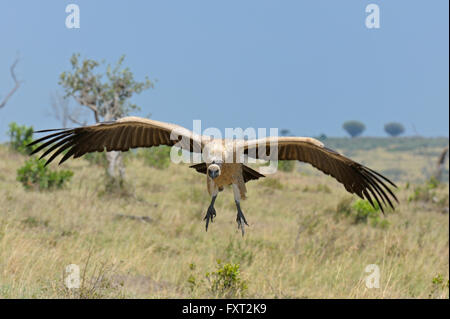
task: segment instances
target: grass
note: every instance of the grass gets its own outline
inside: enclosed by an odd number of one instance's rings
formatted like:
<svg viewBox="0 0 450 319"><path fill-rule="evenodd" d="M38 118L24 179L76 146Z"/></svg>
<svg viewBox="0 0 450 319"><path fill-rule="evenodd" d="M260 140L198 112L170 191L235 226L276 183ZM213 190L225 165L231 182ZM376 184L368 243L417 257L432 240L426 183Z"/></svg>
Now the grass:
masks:
<svg viewBox="0 0 450 319"><path fill-rule="evenodd" d="M0 298L204 298L227 296L216 292L211 274L219 273L218 259L228 275L238 274L238 283L245 283L245 297L264 298L449 298L449 218L440 205L448 204L448 183L433 189L437 201L408 201L414 190L426 180L426 170L435 159L425 154L419 156L415 150L402 151L379 147L364 151L354 150L354 157L380 171L397 168L405 172L397 180L399 187L396 193L401 203L395 211L379 217L389 222L387 227L374 227L369 223L355 223L353 219L337 214L338 205L345 199L356 200L336 181L304 165L292 173L279 172L267 178L247 183L248 199L241 204L250 226L243 239L237 228L232 191L227 187L216 200L217 217L206 233L203 219L210 200L205 187L205 177L184 165L171 165L163 170L149 167L138 157L129 157L127 164L127 180L135 196L108 196L104 194L103 170L83 159L67 161L63 168L76 172L66 188L49 192L27 191L16 179L16 172L27 158L0 144ZM71 264L80 265L81 288L68 290L64 284L66 267ZM368 289L365 285L365 267L373 263L380 267L380 288Z"/></svg>

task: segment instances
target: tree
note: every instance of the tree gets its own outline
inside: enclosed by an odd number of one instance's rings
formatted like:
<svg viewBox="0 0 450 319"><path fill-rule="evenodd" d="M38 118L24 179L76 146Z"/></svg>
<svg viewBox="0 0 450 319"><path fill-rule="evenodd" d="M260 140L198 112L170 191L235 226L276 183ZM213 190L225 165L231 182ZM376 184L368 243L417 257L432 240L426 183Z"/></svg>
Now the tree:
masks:
<svg viewBox="0 0 450 319"><path fill-rule="evenodd" d="M70 60L72 67L72 72L68 71L61 74L59 84L65 89L65 98L72 97L81 105L86 106L93 113L95 122L108 121L112 121L127 115L132 111L139 110L138 106L129 102L134 93L140 94L143 90L153 87L153 83L146 76L145 81L141 82L135 81L133 73L127 67L122 69L122 64L124 60L125 56L121 56L113 68L109 63L104 74L94 72L96 68L105 63L89 59L80 60L80 54L73 54ZM121 182L124 178L125 174L121 153L116 151L106 153L108 164L107 175L115 181ZM106 79L102 80L104 75L106 75Z"/></svg>
<svg viewBox="0 0 450 319"><path fill-rule="evenodd" d="M393 137L399 136L399 135L403 134L405 130L404 126L400 123L395 122L391 122L384 125L384 129L386 133Z"/></svg>
<svg viewBox="0 0 450 319"><path fill-rule="evenodd" d="M349 135L353 138L358 136L362 134L366 127L365 126L362 122L356 121L348 121L343 124L343 129L346 130Z"/></svg>
<svg viewBox="0 0 450 319"><path fill-rule="evenodd" d="M77 125L84 126L87 124L86 118L88 114L85 114L91 110L88 109L79 104L73 107L70 103L70 100L66 98L57 91L50 95L50 100L52 109L50 113L54 118L61 122L61 128L67 128L69 123L69 122Z"/></svg>
<svg viewBox="0 0 450 319"><path fill-rule="evenodd" d="M4 107L12 96L19 88L22 82L18 80L15 74L15 68L17 65L19 61L19 57L17 57L13 63L10 68L10 73L13 80L15 84L13 88L10 91L0 103L0 109Z"/></svg>

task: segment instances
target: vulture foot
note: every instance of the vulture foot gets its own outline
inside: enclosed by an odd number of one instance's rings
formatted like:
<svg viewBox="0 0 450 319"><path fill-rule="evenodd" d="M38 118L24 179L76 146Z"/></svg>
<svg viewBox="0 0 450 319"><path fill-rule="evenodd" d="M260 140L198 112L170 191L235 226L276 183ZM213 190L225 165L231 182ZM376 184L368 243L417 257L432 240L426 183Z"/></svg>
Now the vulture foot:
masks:
<svg viewBox="0 0 450 319"><path fill-rule="evenodd" d="M237 202L236 204L238 212L237 213L236 221L238 225L238 229L241 229L242 232L242 236L244 236L245 231L244 230L244 224L247 226L249 226L242 211L240 207L240 204Z"/></svg>
<svg viewBox="0 0 450 319"><path fill-rule="evenodd" d="M206 232L208 229L208 227L210 220L212 224L215 215L216 217L216 212L214 206L212 205L211 204L208 208L207 212L204 218L205 221L206 219Z"/></svg>

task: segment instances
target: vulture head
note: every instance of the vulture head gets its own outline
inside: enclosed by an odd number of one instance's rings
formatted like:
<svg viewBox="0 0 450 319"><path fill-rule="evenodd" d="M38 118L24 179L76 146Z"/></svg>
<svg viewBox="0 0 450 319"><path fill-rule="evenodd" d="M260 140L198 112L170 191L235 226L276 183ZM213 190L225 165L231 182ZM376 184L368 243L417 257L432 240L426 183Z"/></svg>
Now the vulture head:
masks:
<svg viewBox="0 0 450 319"><path fill-rule="evenodd" d="M210 178L214 179L221 175L221 169L223 162L219 160L214 160L209 166L208 164L207 173Z"/></svg>

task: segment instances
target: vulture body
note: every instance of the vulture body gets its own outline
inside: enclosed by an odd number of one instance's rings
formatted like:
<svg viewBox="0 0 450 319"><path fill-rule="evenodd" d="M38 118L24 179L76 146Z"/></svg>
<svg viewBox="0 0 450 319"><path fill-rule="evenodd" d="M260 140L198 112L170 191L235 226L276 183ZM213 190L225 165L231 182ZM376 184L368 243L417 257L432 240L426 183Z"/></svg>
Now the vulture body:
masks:
<svg viewBox="0 0 450 319"><path fill-rule="evenodd" d="M238 227L244 235L244 225L248 225L240 206L240 202L246 195L246 182L265 176L245 165L243 159L248 158L268 160L297 160L308 163L342 183L347 191L367 200L374 206L376 202L383 212L386 205L393 208L392 199L399 202L387 183L396 188L394 183L380 174L326 147L318 140L306 137L272 137L250 140L235 139L231 140L219 139L197 134L178 125L136 117L126 117L115 121L100 123L94 125L68 129L42 130L50 134L31 142L29 146L41 143L31 154L44 150L42 158L52 153L45 165L53 161L61 152L66 151L59 163L62 163L71 157L77 158L89 152L114 151L127 151L132 148L164 145L175 146L187 151L201 154L203 161L190 166L198 172L206 175L207 189L212 198L205 217L206 229L216 215L214 203L219 191L223 190L224 186L232 185L237 209L237 218Z"/></svg>

